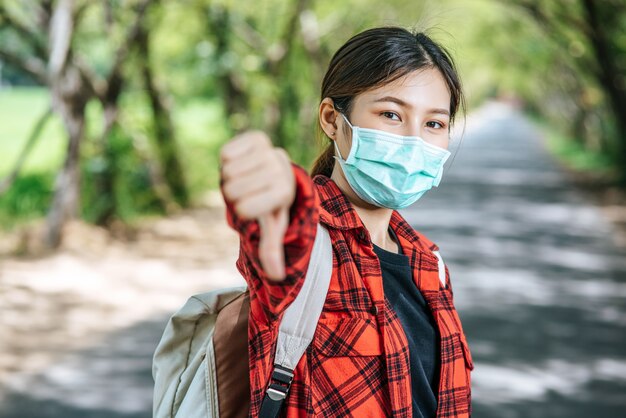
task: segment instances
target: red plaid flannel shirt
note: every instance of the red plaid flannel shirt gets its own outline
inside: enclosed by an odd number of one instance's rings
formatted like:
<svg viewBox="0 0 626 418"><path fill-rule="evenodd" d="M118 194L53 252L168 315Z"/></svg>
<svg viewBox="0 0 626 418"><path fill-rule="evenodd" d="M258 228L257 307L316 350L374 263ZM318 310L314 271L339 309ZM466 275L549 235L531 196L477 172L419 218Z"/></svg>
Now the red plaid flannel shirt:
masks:
<svg viewBox="0 0 626 418"><path fill-rule="evenodd" d="M381 270L368 233L351 204L332 180L324 176L309 177L306 171L294 165L297 188L296 199L291 209L290 223L284 239L287 277L282 283L266 280L258 258L259 227L257 221L244 221L238 218L227 201L227 217L230 224L240 235L240 251L237 267L248 283L251 296L251 309L249 325L249 349L251 396L250 417L257 417L272 370L279 323L286 308L295 299L305 276L318 221L328 228L333 245L333 272L327 297L313 341L295 370L295 376L283 412L285 417L412 417L411 388L407 340L399 319L384 297ZM396 233L405 254L409 257L415 283L424 296L433 314L440 337L441 366L437 417L469 417L471 409L470 372L473 368L471 356L453 301L453 295L447 268L445 288L441 283L438 274L438 258L431 252L439 248L409 225L395 210L391 218L391 226Z"/></svg>

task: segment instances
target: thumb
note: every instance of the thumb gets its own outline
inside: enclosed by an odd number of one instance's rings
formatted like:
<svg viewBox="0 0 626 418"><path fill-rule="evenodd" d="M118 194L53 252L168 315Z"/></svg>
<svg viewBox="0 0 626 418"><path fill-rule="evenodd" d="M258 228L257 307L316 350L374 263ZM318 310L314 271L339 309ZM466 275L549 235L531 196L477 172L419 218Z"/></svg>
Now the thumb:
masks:
<svg viewBox="0 0 626 418"><path fill-rule="evenodd" d="M285 279L284 238L288 223L288 212L287 208L281 208L269 214L264 215L259 218L260 231L259 256L261 263L263 269L269 279L279 281Z"/></svg>

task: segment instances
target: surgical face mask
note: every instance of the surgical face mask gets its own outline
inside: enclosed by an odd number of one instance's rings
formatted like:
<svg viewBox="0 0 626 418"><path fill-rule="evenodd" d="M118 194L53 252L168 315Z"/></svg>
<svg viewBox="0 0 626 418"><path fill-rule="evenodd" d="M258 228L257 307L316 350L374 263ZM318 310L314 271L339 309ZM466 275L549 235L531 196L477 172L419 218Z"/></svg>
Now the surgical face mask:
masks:
<svg viewBox="0 0 626 418"><path fill-rule="evenodd" d="M424 193L440 183L444 165L450 155L450 151L425 142L421 137L397 135L383 131L352 126L344 114L342 115L352 130L352 142L349 156L344 160L341 156L336 141L334 141L338 161L350 186L361 199L375 206L396 209L405 208L417 201Z"/></svg>

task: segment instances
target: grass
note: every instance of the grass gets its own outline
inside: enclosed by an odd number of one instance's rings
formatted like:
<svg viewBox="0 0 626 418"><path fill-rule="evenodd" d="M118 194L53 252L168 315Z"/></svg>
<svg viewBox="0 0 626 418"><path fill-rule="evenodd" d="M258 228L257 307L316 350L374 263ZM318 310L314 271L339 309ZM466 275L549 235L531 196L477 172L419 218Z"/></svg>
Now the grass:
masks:
<svg viewBox="0 0 626 418"><path fill-rule="evenodd" d="M12 168L33 126L48 107L50 102L49 95L46 90L39 88L15 88L0 90L0 135L0 176L5 176ZM28 158L23 171L25 174L48 173L55 172L62 163L65 142L62 124L57 116L53 116L46 125L38 142Z"/></svg>
<svg viewBox="0 0 626 418"><path fill-rule="evenodd" d="M55 176L62 164L65 153L66 138L62 124L58 116L54 115L47 123L36 145L30 154L20 175L10 190L0 197L0 229L10 229L19 224L44 216L51 201ZM218 187L218 149L228 136L228 131L218 102L204 99L195 99L179 103L173 107L173 114L183 166L192 198L198 199L205 191ZM11 171L35 122L45 111L50 101L49 92L43 88L12 88L0 90L0 180ZM150 111L144 99L136 93L124 97L122 103L121 122L128 140L140 138L140 146L146 154L152 155L154 151L150 138ZM93 139L98 137L101 124L101 110L97 103L91 103L87 112L87 124L88 142L83 146L84 166L88 170L94 157L95 143ZM142 207L130 187L120 187L124 195L117 198L124 206L123 211L132 216L142 216ZM131 179L138 169L126 164L125 179ZM94 202L83 201L84 214ZM84 191L90 187L88 182L82 186Z"/></svg>

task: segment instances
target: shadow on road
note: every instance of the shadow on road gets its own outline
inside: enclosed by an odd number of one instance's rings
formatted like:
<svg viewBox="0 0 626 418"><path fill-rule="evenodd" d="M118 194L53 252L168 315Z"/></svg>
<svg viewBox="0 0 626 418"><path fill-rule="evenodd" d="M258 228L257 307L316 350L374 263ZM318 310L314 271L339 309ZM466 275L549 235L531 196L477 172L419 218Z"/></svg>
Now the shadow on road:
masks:
<svg viewBox="0 0 626 418"><path fill-rule="evenodd" d="M130 327L107 335L105 339L94 343L92 347L67 354L57 360L53 365L38 373L19 376L14 379L1 398L0 418L7 418L148 418L152 416L152 392L151 357L170 315L166 315L154 320L140 322Z"/></svg>
<svg viewBox="0 0 626 418"><path fill-rule="evenodd" d="M540 133L523 115L501 104L491 103L472 116L457 157L446 173L439 189L432 191L404 214L411 224L438 244L451 272L456 304L466 331L476 366L473 375L474 418L613 418L624 416L626 403L626 254L613 244L611 226L596 207L585 201L544 149Z"/></svg>

